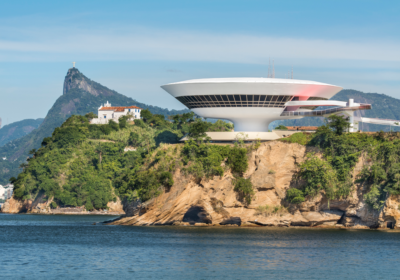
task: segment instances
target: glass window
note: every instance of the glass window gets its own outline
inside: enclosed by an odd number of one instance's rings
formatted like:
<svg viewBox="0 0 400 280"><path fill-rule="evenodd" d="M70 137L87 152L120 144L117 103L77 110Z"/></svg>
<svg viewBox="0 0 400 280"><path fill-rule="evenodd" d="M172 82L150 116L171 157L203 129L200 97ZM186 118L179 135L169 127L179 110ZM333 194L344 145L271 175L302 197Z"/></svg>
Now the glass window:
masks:
<svg viewBox="0 0 400 280"><path fill-rule="evenodd" d="M266 95L201 95L197 96L183 96L177 97L178 100L190 109L192 108L221 107L273 107L278 108L285 107L285 102L286 102L292 99L292 96L288 96ZM140 109L134 109L135 112L140 112Z"/></svg>

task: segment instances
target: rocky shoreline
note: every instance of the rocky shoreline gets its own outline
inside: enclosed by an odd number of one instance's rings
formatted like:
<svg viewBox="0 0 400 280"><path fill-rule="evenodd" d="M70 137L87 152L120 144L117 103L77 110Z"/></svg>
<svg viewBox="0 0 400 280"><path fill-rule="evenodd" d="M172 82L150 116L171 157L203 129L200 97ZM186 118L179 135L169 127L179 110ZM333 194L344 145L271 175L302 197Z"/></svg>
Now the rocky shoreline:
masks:
<svg viewBox="0 0 400 280"><path fill-rule="evenodd" d="M364 183L357 183L356 178L366 164L370 164L361 156L351 175L353 179L352 192L347 198L329 201L323 191L314 197L307 197L305 201L299 204L289 204L285 198L287 189L298 186L303 183L293 180L294 176L298 170L298 164L304 161L307 153L312 152L321 155L318 149L307 147L297 144L272 141L263 144L250 155L248 171L243 176L251 180L255 193L254 197L249 205L245 204L234 191L233 176L228 170L224 175L198 181L190 177L184 177L178 169L174 175L174 184L168 191L164 191L161 195L142 204L138 201L123 204L126 216L112 223L116 225L195 225L199 226L214 225L252 226L309 227L349 228L354 229L373 229L400 228L400 195L387 195L384 206L380 211L372 209L364 200L364 194L369 190L370 186ZM269 207L275 211L263 211Z"/></svg>
<svg viewBox="0 0 400 280"><path fill-rule="evenodd" d="M284 227L355 229L400 229L400 195L387 195L382 209L378 211L370 207L364 200L364 196L371 187L366 183L358 183L356 179L365 165L372 164L366 160L365 156L361 156L352 173L353 183L352 190L349 196L343 199L329 200L323 191L312 197L306 197L305 201L299 204L289 204L286 199L286 191L290 188L302 186L303 182L294 180L295 175L298 171L298 164L304 161L307 153L312 152L321 157L319 150L294 143L288 143L277 141L265 142L255 151L251 152L249 159L249 167L244 177L251 180L255 194L250 204L245 203L234 189L234 176L227 169L223 176L216 176L199 180L189 176L184 176L179 169L173 175L174 185L169 189L164 191L158 196L143 203L139 200L109 202L107 211L95 211L89 212L82 207L52 209L50 206L52 199L46 200L40 195L33 201L18 201L10 198L1 209L3 213L61 214L104 215L121 215L119 219L106 223L114 225L151 226L165 225L183 226Z"/></svg>
<svg viewBox="0 0 400 280"><path fill-rule="evenodd" d="M84 206L78 207L58 207L52 210L51 206L52 199L47 201L43 201L43 196L40 196L33 201L29 200L22 201L16 200L12 198L6 201L3 205L0 212L3 213L15 214L20 213L32 214L51 215L125 215L121 201L119 199L115 202L109 202L107 206L108 206L108 210L99 210L87 211Z"/></svg>

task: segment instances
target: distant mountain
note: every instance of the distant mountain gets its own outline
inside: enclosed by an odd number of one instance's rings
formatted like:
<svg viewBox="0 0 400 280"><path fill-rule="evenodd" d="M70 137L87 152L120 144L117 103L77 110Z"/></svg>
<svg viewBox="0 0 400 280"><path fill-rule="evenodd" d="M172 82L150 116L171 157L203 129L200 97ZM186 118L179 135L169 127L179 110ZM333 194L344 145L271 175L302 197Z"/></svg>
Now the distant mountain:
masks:
<svg viewBox="0 0 400 280"><path fill-rule="evenodd" d="M359 91L346 89L348 90L343 90L331 98L332 100L347 101L351 99L358 103L367 103L372 105L372 109L359 111L355 114L360 117L378 118L387 119L400 120L400 100L383 94L373 93L364 93ZM295 120L276 121L270 124L270 129L281 124L291 126L319 126L324 124L324 118L320 117L309 117ZM359 126L362 131L389 131L390 126L361 123ZM392 131L400 131L400 128L392 128ZM321 108L317 108L316 110L323 109Z"/></svg>
<svg viewBox="0 0 400 280"><path fill-rule="evenodd" d="M44 119L42 118L38 118L40 119L28 119L12 123L4 126L4 127L0 129L0 147L4 145L8 142L15 139L21 138L40 126Z"/></svg>
<svg viewBox="0 0 400 280"><path fill-rule="evenodd" d="M12 176L16 177L21 171L19 165L27 160L29 151L35 148L39 148L43 139L51 135L55 128L60 126L67 118L74 114L78 114L83 115L90 112L96 113L99 105L108 101L114 106L133 105L149 110L154 114L161 114L166 116L188 112L190 110L170 110L141 103L107 88L98 83L93 81L86 77L76 68L69 69L64 81L63 95L58 98L48 113L41 125L30 133L18 139L9 142L0 148L0 157L7 157L7 160L0 160L0 184L6 184Z"/></svg>

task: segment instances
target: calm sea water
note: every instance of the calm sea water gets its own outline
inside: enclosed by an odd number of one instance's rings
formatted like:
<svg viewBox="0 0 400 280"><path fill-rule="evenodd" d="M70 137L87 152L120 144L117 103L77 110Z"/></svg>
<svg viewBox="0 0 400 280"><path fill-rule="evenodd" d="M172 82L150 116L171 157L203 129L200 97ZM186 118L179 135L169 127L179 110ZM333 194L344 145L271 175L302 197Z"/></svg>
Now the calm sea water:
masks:
<svg viewBox="0 0 400 280"><path fill-rule="evenodd" d="M363 231L269 228L231 228L163 227L139 227L92 225L93 223L111 219L111 216L61 216L15 215L0 214L0 278L27 279L71 279L75 278L94 279L259 279L387 279L400 278L400 232Z"/></svg>

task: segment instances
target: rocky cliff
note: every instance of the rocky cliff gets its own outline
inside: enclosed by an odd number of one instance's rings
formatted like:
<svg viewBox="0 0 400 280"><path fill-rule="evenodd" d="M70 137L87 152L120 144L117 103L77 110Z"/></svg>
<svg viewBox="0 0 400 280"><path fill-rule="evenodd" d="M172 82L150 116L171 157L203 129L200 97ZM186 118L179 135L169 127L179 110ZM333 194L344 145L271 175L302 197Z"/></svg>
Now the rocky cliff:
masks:
<svg viewBox="0 0 400 280"><path fill-rule="evenodd" d="M3 205L0 212L4 213L15 214L20 213L43 214L69 214L76 215L80 214L93 215L91 214L100 215L125 215L122 202L118 199L114 202L109 202L107 205L108 209L100 210L88 211L83 207L58 207L54 209L51 207L52 197L48 200L44 200L44 195L39 195L34 201L30 200L26 200L22 201L12 198L6 201Z"/></svg>
<svg viewBox="0 0 400 280"><path fill-rule="evenodd" d="M400 197L391 195L387 197L384 208L380 211L374 210L364 202L363 196L369 187L364 184L356 183L355 179L366 163L361 156L353 172L353 186L352 193L345 199L328 201L323 191L314 197L309 197L301 204L290 204L285 200L286 190L290 187L296 187L303 182L294 180L294 176L298 170L298 164L305 160L305 155L310 151L319 153L317 149L294 144L275 141L262 144L257 150L252 152L249 159L249 168L244 176L251 179L255 193L254 197L249 205L244 204L234 190L233 175L227 171L223 177L216 176L212 179L197 181L189 177L184 177L178 169L174 175L174 184L168 191L164 191L160 196L142 204L137 201L123 205L127 215L112 224L123 225L226 225L249 226L310 226L333 227L372 228L400 227L400 213L399 209Z"/></svg>

